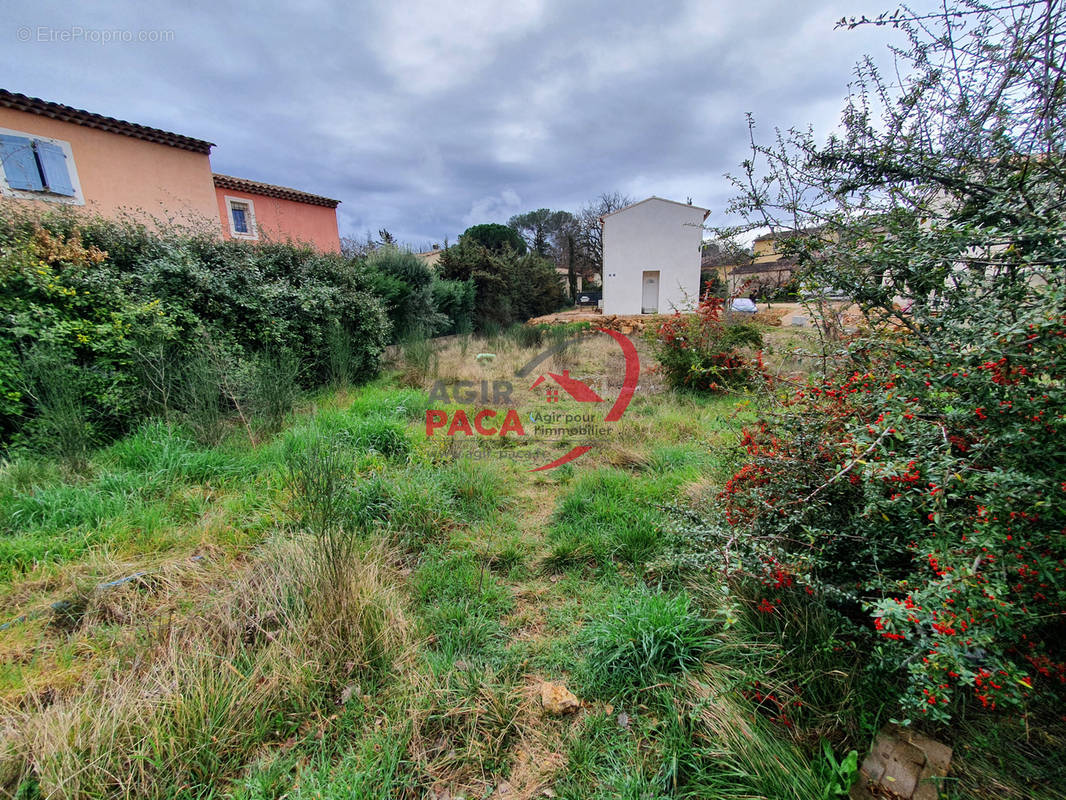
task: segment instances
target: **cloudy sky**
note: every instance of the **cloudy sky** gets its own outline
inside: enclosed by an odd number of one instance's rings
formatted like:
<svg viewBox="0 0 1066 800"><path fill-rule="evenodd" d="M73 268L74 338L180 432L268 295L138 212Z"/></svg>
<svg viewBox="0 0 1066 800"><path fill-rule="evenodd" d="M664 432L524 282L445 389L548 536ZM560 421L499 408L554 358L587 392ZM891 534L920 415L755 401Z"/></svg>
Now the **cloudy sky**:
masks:
<svg viewBox="0 0 1066 800"><path fill-rule="evenodd" d="M653 194L709 207L711 224L723 224L731 189L723 173L735 171L748 143L744 112L753 112L764 134L776 126L812 125L821 133L834 127L854 62L866 53L880 57L900 33L884 29L834 30L834 21L847 14L875 14L895 6L875 0L622 0L587 2L580 0L413 0L362 0L336 5L310 0L271 8L269 3L232 4L186 0L164 9L145 2L73 3L50 0L7 0L0 28L0 87L214 142L213 170L339 198L340 234L359 237L384 227L415 248L455 237L471 224L499 220L536 207L575 210L602 192L620 191L639 199Z"/></svg>

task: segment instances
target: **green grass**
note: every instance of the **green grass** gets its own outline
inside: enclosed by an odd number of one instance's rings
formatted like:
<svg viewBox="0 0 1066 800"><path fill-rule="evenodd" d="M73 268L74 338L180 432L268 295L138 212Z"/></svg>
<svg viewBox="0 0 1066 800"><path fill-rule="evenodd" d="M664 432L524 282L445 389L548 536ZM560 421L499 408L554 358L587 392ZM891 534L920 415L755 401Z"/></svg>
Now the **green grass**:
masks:
<svg viewBox="0 0 1066 800"><path fill-rule="evenodd" d="M425 411L430 407L427 392L407 387L399 387L391 385L385 380L379 380L360 389L347 405L347 413L356 416L381 416L405 422L423 420Z"/></svg>
<svg viewBox="0 0 1066 800"><path fill-rule="evenodd" d="M623 797L639 800L646 798L773 798L777 800L805 800L823 797L824 779L796 745L749 717L750 711L730 697L701 697L683 687L673 686L645 694L643 704L587 716L569 742L567 771L556 786L560 796L591 799Z"/></svg>
<svg viewBox="0 0 1066 800"><path fill-rule="evenodd" d="M657 770L654 757L641 749L642 739L637 731L623 727L615 714L598 713L587 716L578 727L569 745L567 754L568 762L566 775L559 783L558 790L563 797L602 798L617 797L642 798L656 798L662 795L662 787L655 786L653 779Z"/></svg>
<svg viewBox="0 0 1066 800"><path fill-rule="evenodd" d="M435 550L426 553L421 564L411 577L411 591L422 609L423 631L433 649L449 660L461 659L499 660L506 637L500 619L514 606L510 593L497 579L485 563L479 563L471 552L445 552Z"/></svg>
<svg viewBox="0 0 1066 800"><path fill-rule="evenodd" d="M0 576L10 579L43 564L59 564L78 558L98 546L143 548L186 539L182 529L204 514L209 506L204 494L183 491L179 483L165 496L157 479L132 472L104 472L86 484L55 484L1 493L0 529L4 534L0 539Z"/></svg>
<svg viewBox="0 0 1066 800"><path fill-rule="evenodd" d="M581 635L581 652L586 655L582 673L589 690L608 697L614 697L655 685L687 673L701 665L703 654L711 647L711 622L704 618L686 595L630 589L586 624Z"/></svg>
<svg viewBox="0 0 1066 800"><path fill-rule="evenodd" d="M303 421L284 433L280 438L283 446L290 447L296 442L310 438L326 437L342 443L354 457L377 454L389 459L403 461L411 451L411 443L406 434L403 422L382 413L359 415L337 410L319 411L311 420Z"/></svg>
<svg viewBox="0 0 1066 800"><path fill-rule="evenodd" d="M413 765L409 759L410 727L401 725L372 732L343 753L336 761L325 760L294 772L293 764L287 760L263 765L241 784L232 800L271 800L283 796L296 800L377 800L381 798L399 796L413 788Z"/></svg>
<svg viewBox="0 0 1066 800"><path fill-rule="evenodd" d="M157 548L188 540L188 527L206 513L218 499L244 487L253 487L260 498L263 490L255 482L269 462L246 445L236 444L211 448L201 446L181 428L154 421L143 426L128 437L97 453L89 462L83 477L72 479L33 460L6 464L0 475L0 574L11 578L42 565L60 564L74 560L101 546L133 550Z"/></svg>
<svg viewBox="0 0 1066 800"><path fill-rule="evenodd" d="M358 478L352 494L348 514L354 524L382 528L404 549L417 550L427 545L444 541L451 530L463 525L472 525L492 518L510 502L510 493L505 479L500 473L468 460L461 460L438 466L415 463L393 470L374 470Z"/></svg>
<svg viewBox="0 0 1066 800"><path fill-rule="evenodd" d="M666 449L654 463L657 467L639 478L623 470L607 468L584 472L570 485L559 506L548 535L552 549L546 565L557 568L588 561L600 563L613 559L636 565L649 561L660 552L663 544L663 512L661 506L673 497L679 486L697 476L696 456L683 448Z"/></svg>
<svg viewBox="0 0 1066 800"><path fill-rule="evenodd" d="M148 479L153 486L165 486L176 482L221 484L230 481L245 480L255 475L260 466L247 448L221 447L209 448L197 444L192 436L179 427L157 421L147 423L131 435L117 442L99 455L99 463L120 471L135 473Z"/></svg>

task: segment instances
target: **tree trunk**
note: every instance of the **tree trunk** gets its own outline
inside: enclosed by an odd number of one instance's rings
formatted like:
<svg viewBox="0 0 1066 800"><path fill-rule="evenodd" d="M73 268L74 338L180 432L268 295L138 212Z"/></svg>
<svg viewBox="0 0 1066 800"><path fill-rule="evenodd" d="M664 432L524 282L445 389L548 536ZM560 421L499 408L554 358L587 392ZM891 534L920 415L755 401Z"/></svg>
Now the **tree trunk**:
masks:
<svg viewBox="0 0 1066 800"><path fill-rule="evenodd" d="M567 273L569 293L571 301L576 304L577 300L577 278L574 263L575 238L572 233L567 233Z"/></svg>

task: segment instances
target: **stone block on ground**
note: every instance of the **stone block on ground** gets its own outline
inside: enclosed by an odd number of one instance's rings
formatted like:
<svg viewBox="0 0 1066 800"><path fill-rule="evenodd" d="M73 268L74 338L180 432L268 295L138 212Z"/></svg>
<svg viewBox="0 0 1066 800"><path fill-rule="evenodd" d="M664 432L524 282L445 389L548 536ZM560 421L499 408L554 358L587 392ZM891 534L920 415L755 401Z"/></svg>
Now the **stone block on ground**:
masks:
<svg viewBox="0 0 1066 800"><path fill-rule="evenodd" d="M890 724L880 731L870 753L862 763L858 780L849 793L850 800L874 800L878 798L896 798L900 800L937 800L939 781L948 773L952 752L951 748L919 733Z"/></svg>
<svg viewBox="0 0 1066 800"><path fill-rule="evenodd" d="M541 683L540 689L542 706L547 713L559 715L573 713L582 708L582 702L562 684L546 681Z"/></svg>

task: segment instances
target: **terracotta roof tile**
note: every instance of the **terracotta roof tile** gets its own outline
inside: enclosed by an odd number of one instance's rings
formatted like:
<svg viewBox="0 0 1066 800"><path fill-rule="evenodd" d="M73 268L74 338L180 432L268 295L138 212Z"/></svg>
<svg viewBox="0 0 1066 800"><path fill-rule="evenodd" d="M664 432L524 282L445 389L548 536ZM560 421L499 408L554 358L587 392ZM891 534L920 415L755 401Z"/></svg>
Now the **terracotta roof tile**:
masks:
<svg viewBox="0 0 1066 800"><path fill-rule="evenodd" d="M174 133L89 112L64 105L0 89L0 106L122 135L209 155L214 143Z"/></svg>
<svg viewBox="0 0 1066 800"><path fill-rule="evenodd" d="M216 173L213 176L215 187L226 189L309 204L335 208L341 201L282 186L273 185Z"/></svg>
<svg viewBox="0 0 1066 800"><path fill-rule="evenodd" d="M753 242L790 238L797 238L804 235L813 235L819 233L828 226L825 225L819 225L801 229L790 229L784 228L761 235L755 238Z"/></svg>

